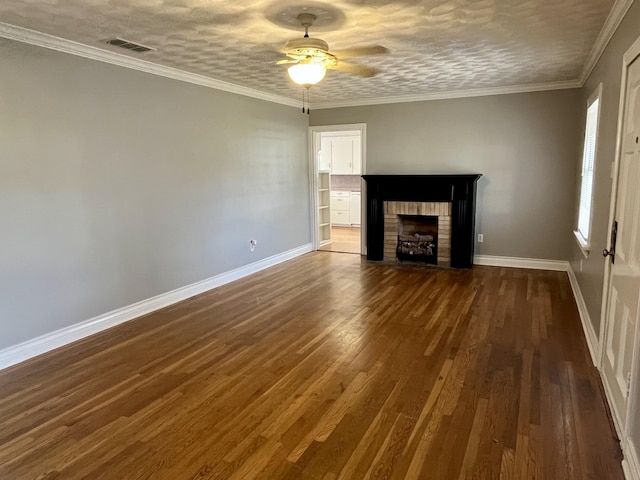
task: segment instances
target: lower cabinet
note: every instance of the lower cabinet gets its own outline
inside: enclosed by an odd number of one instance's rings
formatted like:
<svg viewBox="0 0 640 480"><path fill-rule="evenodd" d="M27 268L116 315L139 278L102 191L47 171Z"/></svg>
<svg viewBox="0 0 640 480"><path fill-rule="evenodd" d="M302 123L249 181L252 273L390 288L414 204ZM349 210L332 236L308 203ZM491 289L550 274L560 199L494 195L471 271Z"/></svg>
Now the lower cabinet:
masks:
<svg viewBox="0 0 640 480"><path fill-rule="evenodd" d="M351 192L350 201L350 223L355 226L360 226L361 222L361 192Z"/></svg>
<svg viewBox="0 0 640 480"><path fill-rule="evenodd" d="M349 211L339 211L331 210L331 223L335 225L350 225L350 218Z"/></svg>
<svg viewBox="0 0 640 480"><path fill-rule="evenodd" d="M350 214L350 192L335 192L331 192L330 206L331 206L330 210L331 224L340 225L351 225Z"/></svg>

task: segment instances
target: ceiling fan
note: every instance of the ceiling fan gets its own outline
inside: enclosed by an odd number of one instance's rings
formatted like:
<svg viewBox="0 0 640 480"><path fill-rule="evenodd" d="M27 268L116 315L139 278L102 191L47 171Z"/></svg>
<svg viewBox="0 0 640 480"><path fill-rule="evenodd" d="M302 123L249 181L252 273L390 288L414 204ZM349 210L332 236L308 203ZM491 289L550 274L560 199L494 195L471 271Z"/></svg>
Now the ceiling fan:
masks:
<svg viewBox="0 0 640 480"><path fill-rule="evenodd" d="M288 71L290 77L294 82L307 88L318 83L324 78L327 69L337 70L362 77L372 77L379 73L378 69L343 61L347 58L384 54L388 53L388 49L382 46L377 45L341 50L329 51L329 46L324 40L310 37L308 31L316 19L316 15L309 13L301 13L296 17L305 31L304 37L291 40L284 45L283 53L289 58L281 60L277 64L292 64Z"/></svg>

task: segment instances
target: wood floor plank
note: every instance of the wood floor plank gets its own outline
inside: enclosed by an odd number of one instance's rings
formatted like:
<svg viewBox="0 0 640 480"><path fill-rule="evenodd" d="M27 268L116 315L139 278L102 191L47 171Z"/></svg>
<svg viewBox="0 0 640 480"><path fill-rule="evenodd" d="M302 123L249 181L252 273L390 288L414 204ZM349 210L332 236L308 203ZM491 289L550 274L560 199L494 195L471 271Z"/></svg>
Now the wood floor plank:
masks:
<svg viewBox="0 0 640 480"><path fill-rule="evenodd" d="M331 243L327 244L319 249L325 251L348 253L360 253L361 245L361 231L360 227L347 227L331 226Z"/></svg>
<svg viewBox="0 0 640 480"><path fill-rule="evenodd" d="M368 263L356 255L314 252L158 311L0 372L0 476L3 480L44 479L279 479L284 480L447 479L623 479L620 449L608 415L598 374L591 362L566 273L478 266L468 271Z"/></svg>

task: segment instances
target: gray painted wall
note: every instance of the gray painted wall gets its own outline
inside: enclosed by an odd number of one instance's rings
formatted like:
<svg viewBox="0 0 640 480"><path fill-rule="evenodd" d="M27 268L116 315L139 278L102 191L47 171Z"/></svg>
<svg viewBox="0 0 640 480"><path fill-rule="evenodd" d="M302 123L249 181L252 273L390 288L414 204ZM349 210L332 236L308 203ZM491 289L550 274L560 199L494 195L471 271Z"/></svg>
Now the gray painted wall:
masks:
<svg viewBox="0 0 640 480"><path fill-rule="evenodd" d="M293 108L222 92L14 42L0 39L0 292L0 349L308 243L310 239L306 117ZM258 239L258 249L251 254L248 247L250 238Z"/></svg>
<svg viewBox="0 0 640 480"><path fill-rule="evenodd" d="M580 136L580 143L584 141L584 127L586 112L586 101L601 82L603 83L597 152L595 170L592 236L592 250L588 259L584 258L576 242L571 245L570 260L582 292L596 335L600 334L601 312L605 261L601 254L602 250L608 247L609 237L608 224L611 192L612 188L611 169L615 156L622 62L624 53L640 35L640 2L635 1L632 5L583 88L582 109L582 130ZM577 225L577 211L578 207L581 157L577 161L575 205L574 224ZM579 267L582 259L582 271Z"/></svg>
<svg viewBox="0 0 640 480"><path fill-rule="evenodd" d="M367 123L367 152L366 169L368 174L433 173L483 173L479 182L476 232L484 234L484 243L476 244L476 254L544 259L567 260L571 249L577 161L580 153L579 139L582 117L580 110L581 91L575 89L556 91L409 103L315 110L311 112L310 125Z"/></svg>

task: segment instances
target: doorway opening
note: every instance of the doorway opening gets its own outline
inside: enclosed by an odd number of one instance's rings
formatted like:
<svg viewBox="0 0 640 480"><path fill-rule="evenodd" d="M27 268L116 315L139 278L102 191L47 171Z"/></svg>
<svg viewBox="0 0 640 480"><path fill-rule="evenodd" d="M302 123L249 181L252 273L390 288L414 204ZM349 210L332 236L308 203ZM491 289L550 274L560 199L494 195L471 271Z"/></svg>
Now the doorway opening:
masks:
<svg viewBox="0 0 640 480"><path fill-rule="evenodd" d="M310 128L311 192L313 244L316 250L361 254L365 253L364 242L365 218L363 205L364 183L361 179L365 169L366 124L351 124L347 125L317 126Z"/></svg>

